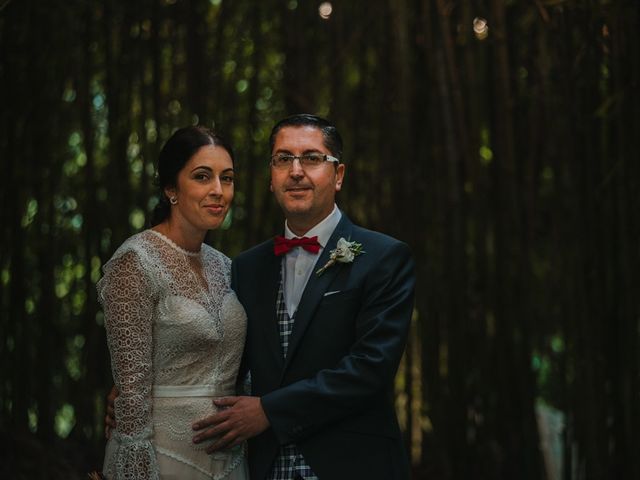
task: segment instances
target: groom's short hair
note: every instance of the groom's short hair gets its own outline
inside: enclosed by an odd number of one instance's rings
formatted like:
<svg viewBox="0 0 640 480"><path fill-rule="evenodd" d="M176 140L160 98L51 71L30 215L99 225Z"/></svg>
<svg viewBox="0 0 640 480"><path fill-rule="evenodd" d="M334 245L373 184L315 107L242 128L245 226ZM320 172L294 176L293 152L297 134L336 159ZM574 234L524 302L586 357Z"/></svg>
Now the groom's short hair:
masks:
<svg viewBox="0 0 640 480"><path fill-rule="evenodd" d="M279 121L273 128L269 140L270 150L272 153L275 142L275 137L280 130L285 127L311 127L319 129L322 133L324 146L330 151L332 155L339 159L342 157L343 144L342 139L335 125L323 118L312 114L296 114L287 117Z"/></svg>

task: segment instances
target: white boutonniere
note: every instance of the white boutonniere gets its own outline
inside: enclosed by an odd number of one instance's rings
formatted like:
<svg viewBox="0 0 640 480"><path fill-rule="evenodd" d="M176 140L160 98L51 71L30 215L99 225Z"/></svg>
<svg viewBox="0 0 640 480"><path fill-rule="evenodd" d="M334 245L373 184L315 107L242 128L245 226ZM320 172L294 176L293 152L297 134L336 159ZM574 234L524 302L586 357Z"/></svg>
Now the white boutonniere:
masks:
<svg viewBox="0 0 640 480"><path fill-rule="evenodd" d="M329 261L322 267L316 271L316 275L321 275L325 270L333 265L337 262L342 263L352 263L355 257L365 252L362 249L362 244L352 241L347 241L343 236L338 240L336 248L330 251Z"/></svg>

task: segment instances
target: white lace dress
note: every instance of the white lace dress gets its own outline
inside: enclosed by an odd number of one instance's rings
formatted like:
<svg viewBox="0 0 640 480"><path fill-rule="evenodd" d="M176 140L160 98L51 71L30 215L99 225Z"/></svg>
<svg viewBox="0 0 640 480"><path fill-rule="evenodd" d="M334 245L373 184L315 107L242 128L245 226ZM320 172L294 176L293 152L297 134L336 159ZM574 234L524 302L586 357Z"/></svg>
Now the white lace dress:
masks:
<svg viewBox="0 0 640 480"><path fill-rule="evenodd" d="M103 306L114 381L120 393L115 402L116 428L106 446L103 472L108 479L211 479L244 480L248 478L243 447L209 456L205 451L207 444L193 445L191 423L216 411L211 398L235 394L236 382L246 331L246 314L230 287L230 259L204 243L200 252L195 254L182 249L158 232L147 230L126 240L104 267L104 276L98 283L99 299Z"/></svg>

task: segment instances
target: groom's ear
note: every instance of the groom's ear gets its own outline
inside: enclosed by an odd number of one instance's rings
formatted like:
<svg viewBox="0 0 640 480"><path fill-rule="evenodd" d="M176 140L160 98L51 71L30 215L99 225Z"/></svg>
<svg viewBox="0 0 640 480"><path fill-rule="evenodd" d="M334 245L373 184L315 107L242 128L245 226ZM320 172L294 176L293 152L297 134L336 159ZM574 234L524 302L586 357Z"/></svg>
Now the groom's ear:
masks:
<svg viewBox="0 0 640 480"><path fill-rule="evenodd" d="M343 183L345 171L345 165L341 163L337 166L336 171L336 176L335 191L338 192L340 191Z"/></svg>
<svg viewBox="0 0 640 480"><path fill-rule="evenodd" d="M269 187L270 191L273 192L274 192L273 184L270 182Z"/></svg>

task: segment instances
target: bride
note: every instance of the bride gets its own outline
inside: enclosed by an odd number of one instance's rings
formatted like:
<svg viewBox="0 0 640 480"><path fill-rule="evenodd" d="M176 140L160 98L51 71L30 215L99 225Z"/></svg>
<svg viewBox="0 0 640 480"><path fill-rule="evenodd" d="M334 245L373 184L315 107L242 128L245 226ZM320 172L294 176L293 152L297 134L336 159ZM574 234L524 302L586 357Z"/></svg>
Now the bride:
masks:
<svg viewBox="0 0 640 480"><path fill-rule="evenodd" d="M175 132L159 153L158 174L161 199L152 219L153 227L127 239L104 266L104 275L98 283L99 298L104 309L106 330L114 380L119 393L115 401L115 427L106 446L103 474L109 479L212 479L244 480L248 478L243 446L210 456L204 451L211 443L195 445L192 441L191 423L216 411L211 398L235 394L237 377L246 330L246 314L230 287L230 261L225 255L203 243L207 230L218 228L224 220L234 194L233 154L229 146L213 132L201 127L186 127Z"/></svg>

